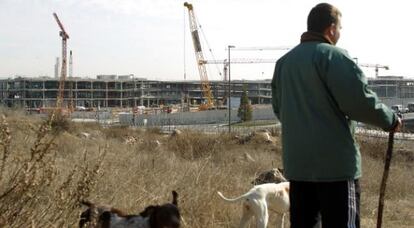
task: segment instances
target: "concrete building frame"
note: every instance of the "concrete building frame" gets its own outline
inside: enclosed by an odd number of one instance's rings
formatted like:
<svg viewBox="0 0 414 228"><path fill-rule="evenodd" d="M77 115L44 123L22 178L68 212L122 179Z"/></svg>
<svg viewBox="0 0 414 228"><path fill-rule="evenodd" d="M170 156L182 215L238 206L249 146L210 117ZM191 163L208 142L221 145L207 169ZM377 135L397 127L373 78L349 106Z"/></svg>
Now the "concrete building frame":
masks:
<svg viewBox="0 0 414 228"><path fill-rule="evenodd" d="M69 78L65 81L64 96L64 100L63 104L66 106L72 102L74 106L95 107L117 107L124 108L140 106L153 107L157 107L161 105L184 104L197 105L205 102L201 88L200 81L167 81L149 80L145 78L123 77L98 77L97 79L79 78ZM53 107L56 105L56 101L59 85L59 80L51 77L17 77L13 78L5 79L0 80L0 99L3 104L10 107L15 106L30 108ZM249 99L251 100L252 104L271 104L271 93L270 80L246 81L248 80L234 80L232 83L232 91L231 93L233 97L240 97L243 89L243 85L247 85ZM212 81L210 82L213 95L218 104L222 103L227 94L227 82L219 81Z"/></svg>
<svg viewBox="0 0 414 228"><path fill-rule="evenodd" d="M113 107L126 108L139 106L156 107L163 105L182 104L197 105L204 102L200 81L195 80L175 81L167 81L151 80L144 78L138 78L131 75L124 76L108 75L98 75L96 79L74 77L66 79L64 94L64 105L69 105L72 101L74 106L80 106L96 108L98 107L107 108ZM0 80L0 102L4 105L11 107L16 106L28 108L55 107L60 79L49 77L18 77ZM406 105L414 102L414 79L405 79L399 76L383 76L368 79L368 86L375 91L380 99L389 106L396 104ZM232 97L240 97L244 86L247 85L248 96L252 104L271 104L271 80L231 80L231 91ZM228 82L220 81L210 81L212 93L217 104L221 104L227 95Z"/></svg>

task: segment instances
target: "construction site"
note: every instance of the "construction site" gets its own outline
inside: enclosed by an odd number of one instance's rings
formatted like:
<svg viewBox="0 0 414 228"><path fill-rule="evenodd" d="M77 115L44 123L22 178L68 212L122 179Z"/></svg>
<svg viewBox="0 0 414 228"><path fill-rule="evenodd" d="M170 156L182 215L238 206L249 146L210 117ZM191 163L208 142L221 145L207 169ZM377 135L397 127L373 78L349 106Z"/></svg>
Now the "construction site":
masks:
<svg viewBox="0 0 414 228"><path fill-rule="evenodd" d="M195 15L193 5L187 2L183 5L188 10L189 30L191 36L200 80L165 81L153 80L147 78L137 77L133 74L125 75L98 75L94 78L86 78L73 75L73 58L72 51L69 51L69 61L67 57L67 44L69 36L57 14L52 14L58 26L62 44L62 56L56 58L54 69L54 77L46 76L32 77L18 76L0 80L0 102L6 107L20 107L31 111L42 112L54 109L62 109L70 111L93 111L105 108L114 108L122 110L131 110L150 113L171 112L199 111L217 109L236 108L243 90L247 91L249 101L253 105L271 104L271 79L253 80L231 80L230 65L237 64L248 64L275 63L277 59L230 58L230 50L262 51L267 50L287 50L291 48L286 46L272 47L243 47L227 46L228 56L225 60L205 59L200 37L204 32L199 33L200 26ZM377 76L369 81L369 85L387 105L400 105L404 107L414 102L414 80L391 76L383 77L378 76L379 69L389 70L387 65L358 63L358 59L354 58L360 67L374 68ZM223 65L223 73L220 80L209 80L207 66L210 64Z"/></svg>
<svg viewBox="0 0 414 228"><path fill-rule="evenodd" d="M199 81L160 81L134 77L134 75L98 75L96 79L71 77L67 78L63 92L62 106L68 107L72 105L74 109L85 109L108 108L132 108L140 106L151 107L156 107L172 105L178 105L183 108L197 107L205 102L202 89ZM0 80L0 98L3 105L10 107L20 107L36 109L51 107L55 107L57 103L57 98L60 91L59 87L60 79L48 77L16 77ZM381 76L377 78L369 79L368 84L387 105L401 104L405 106L409 103L414 102L414 80L401 77L389 76ZM247 88L249 100L253 104L271 104L271 80L250 81L244 80L234 80L231 84L231 97L240 98L243 87ZM227 108L225 99L228 92L228 83L223 81L210 81L209 83L214 100L215 108Z"/></svg>
<svg viewBox="0 0 414 228"><path fill-rule="evenodd" d="M230 105L231 100L239 97L243 90L247 90L251 104L271 104L271 96L270 80L249 81L241 80L230 80L230 63L274 63L275 60L230 59L220 60L205 60L198 30L200 27L196 19L192 4L185 2L184 6L188 11L189 26L200 80L168 81L161 81L127 75L98 75L94 78L84 78L73 76L73 57L71 49L68 62L68 47L69 34L55 12L53 16L58 26L62 44L62 56L56 58L55 71L55 77L46 76L34 77L16 76L12 78L0 80L0 98L3 105L10 107L21 107L30 111L45 112L56 109L70 111L92 111L103 108L128 109L133 108L160 109L168 113L174 110L186 111L197 110L225 109L229 107L233 107L236 102ZM221 80L212 81L208 79L206 64L222 64L224 75ZM276 48L286 50L286 48Z"/></svg>
<svg viewBox="0 0 414 228"><path fill-rule="evenodd" d="M198 227L211 228L254 227L291 227L301 223L317 227L336 227L341 222L363 227L376 227L401 228L414 227L414 117L414 78L411 70L397 71L408 57L393 55L395 49L410 53L407 36L398 26L408 27L409 7L389 2L381 11L381 2L359 4L342 2L347 35L345 47L360 56L362 61L334 49L340 35L342 13L330 4L320 3L311 10L313 20L323 32L303 29L311 1L193 1L202 16L209 21L208 31L215 35L210 47L192 3L173 1L26 1L0 0L0 16L3 30L0 34L0 49L4 56L0 72L0 227ZM312 201L314 215L305 220L294 210ZM388 46L387 34L393 34L400 32L399 41ZM369 32L363 20L370 8ZM295 183L296 178L312 185ZM305 197L306 188L312 189ZM405 47L397 46L404 41Z"/></svg>
<svg viewBox="0 0 414 228"><path fill-rule="evenodd" d="M162 81L150 80L143 78L136 78L132 75L125 76L107 75L98 75L96 79L91 79L70 77L65 80L62 103L63 107L67 107L71 106L75 109L85 110L93 110L99 108L132 108L140 106L144 106L148 108L153 108L167 106L179 106L184 109L196 108L205 102L202 89L199 81ZM30 109L39 109L51 107L56 107L59 90L59 79L47 77L19 77L12 79L6 79L0 80L0 98L3 104L10 107L22 107ZM262 81L232 81L231 90L232 97L240 97L245 85L247 88L249 98L252 104L270 104L271 100L270 80L264 80ZM211 92L214 96L214 104L211 108L223 108L225 102L224 100L228 91L227 83L220 81L210 81Z"/></svg>

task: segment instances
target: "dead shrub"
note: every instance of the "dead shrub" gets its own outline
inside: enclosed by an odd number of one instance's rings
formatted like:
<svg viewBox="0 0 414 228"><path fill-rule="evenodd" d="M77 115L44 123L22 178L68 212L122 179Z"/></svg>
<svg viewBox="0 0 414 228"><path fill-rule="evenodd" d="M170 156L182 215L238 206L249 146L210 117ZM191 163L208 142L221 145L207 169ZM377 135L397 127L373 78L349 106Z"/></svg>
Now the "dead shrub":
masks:
<svg viewBox="0 0 414 228"><path fill-rule="evenodd" d="M270 132L271 136L276 137L281 137L281 129L276 127L272 127L267 130Z"/></svg>
<svg viewBox="0 0 414 228"><path fill-rule="evenodd" d="M30 156L24 159L12 170L8 170L8 178L3 180L1 184L3 187L0 193L0 199L2 203L0 206L0 213L7 223L12 226L28 226L28 223L32 215L30 212L43 200L42 195L51 184L56 174L56 169L55 164L53 144L56 134L51 134L51 123L53 120L53 114L49 119L42 124L37 132L36 139L30 150Z"/></svg>
<svg viewBox="0 0 414 228"><path fill-rule="evenodd" d="M168 148L175 153L181 157L187 159L191 160L201 158L203 158L215 155L219 150L219 149L222 144L222 140L216 135L207 135L200 132L187 130L182 132L182 134L171 137L168 143Z"/></svg>
<svg viewBox="0 0 414 228"><path fill-rule="evenodd" d="M75 224L67 222L67 217L77 217L78 213L79 200L83 198L88 197L96 182L96 177L99 171L104 155L97 159L79 159L80 166L71 171L66 180L60 185L58 180L62 178L56 174L63 172L58 168L65 168L57 166L56 146L55 142L57 137L63 134L56 134L56 130L60 132L63 128L62 119L53 119L57 116L51 115L47 120L42 123L34 136L34 140L32 145L28 151L22 152L9 147L10 143L13 139L12 134L9 129L7 121L4 117L0 123L0 143L2 150L0 188L0 227L48 227L53 224L59 227L72 226ZM58 123L55 129L52 128L52 123Z"/></svg>
<svg viewBox="0 0 414 228"><path fill-rule="evenodd" d="M103 127L102 131L107 139L118 139L122 140L126 138L128 136L134 135L135 134L134 130L133 130L127 126L116 126L118 127L104 128Z"/></svg>
<svg viewBox="0 0 414 228"><path fill-rule="evenodd" d="M127 128L102 129L93 125L90 129L83 124L79 124L76 130L90 133L91 137L78 137L70 131L55 136L50 128L39 128L39 120L25 116L16 118L11 114L0 122L0 159L4 159L3 178L0 181L0 227L76 227L82 210L79 204L80 198L94 202L111 205L132 214L137 213L147 206L170 201L171 190L175 190L180 194L179 205L185 222L182 228L193 227L235 227L240 218L241 207L223 202L217 195L216 191L221 191L230 197L240 195L252 187L251 182L257 173L277 167L282 167L280 144L257 142L253 139L244 144L239 144L234 134L205 134L200 132L186 131L179 135L170 136ZM414 179L413 166L408 153L413 153L412 144L402 145L397 141L387 188L384 216L384 227L413 227L414 223L413 211L414 191L411 185ZM361 141L361 150L363 166L361 209L361 226L372 227L375 223L379 187L384 163L383 158L386 148L386 139ZM122 138L124 134L132 136L138 140L133 144L126 144ZM269 227L276 226L271 214ZM153 142L158 141L162 144L155 149ZM249 154L254 160L245 159L244 154ZM107 138L113 133L116 139ZM249 227L255 227L252 221ZM24 131L20 129L32 129ZM4 150L7 154L5 159Z"/></svg>
<svg viewBox="0 0 414 228"><path fill-rule="evenodd" d="M3 173L6 165L6 162L9 156L10 150L10 145L11 139L10 130L8 124L4 115L2 115L0 125L0 143L2 151L2 155L0 163L0 184L1 182L3 177Z"/></svg>
<svg viewBox="0 0 414 228"><path fill-rule="evenodd" d="M53 114L52 113L53 117L51 115L48 119L50 120L50 125L53 131L53 132L58 134L63 132L65 131L69 131L71 128L71 122L68 117L59 112L55 112L57 113Z"/></svg>
<svg viewBox="0 0 414 228"><path fill-rule="evenodd" d="M162 134L162 129L158 127L150 127L146 129L146 133L150 134L154 134L158 135Z"/></svg>
<svg viewBox="0 0 414 228"><path fill-rule="evenodd" d="M385 153L387 148L387 143L386 139L370 137L358 137L358 144L359 142L361 152L363 152L365 156L370 156L371 158L378 159L382 159L385 157Z"/></svg>

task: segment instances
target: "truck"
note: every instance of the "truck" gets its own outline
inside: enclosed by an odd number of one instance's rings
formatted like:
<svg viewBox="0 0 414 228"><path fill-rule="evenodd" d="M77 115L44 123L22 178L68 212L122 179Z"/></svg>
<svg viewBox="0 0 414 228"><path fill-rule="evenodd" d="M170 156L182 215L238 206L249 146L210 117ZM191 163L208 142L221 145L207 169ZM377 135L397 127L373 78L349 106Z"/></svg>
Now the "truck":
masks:
<svg viewBox="0 0 414 228"><path fill-rule="evenodd" d="M392 105L391 108L395 113L402 113L404 112L403 107L403 105L399 104L394 104L396 105Z"/></svg>
<svg viewBox="0 0 414 228"><path fill-rule="evenodd" d="M414 103L408 103L407 106L408 112L414 112Z"/></svg>

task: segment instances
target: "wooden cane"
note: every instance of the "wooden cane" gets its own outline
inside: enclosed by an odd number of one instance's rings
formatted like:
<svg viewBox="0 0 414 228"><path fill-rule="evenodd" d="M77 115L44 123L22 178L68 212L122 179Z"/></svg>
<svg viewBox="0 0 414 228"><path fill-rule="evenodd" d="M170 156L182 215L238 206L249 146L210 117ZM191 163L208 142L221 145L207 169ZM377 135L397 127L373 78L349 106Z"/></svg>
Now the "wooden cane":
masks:
<svg viewBox="0 0 414 228"><path fill-rule="evenodd" d="M377 224L377 228L381 228L382 226L382 217L383 213L384 201L386 186L387 180L388 178L391 161L393 149L394 139L394 132L390 132L389 134L388 145L385 162L384 170L381 183L380 190L379 202L378 207Z"/></svg>

